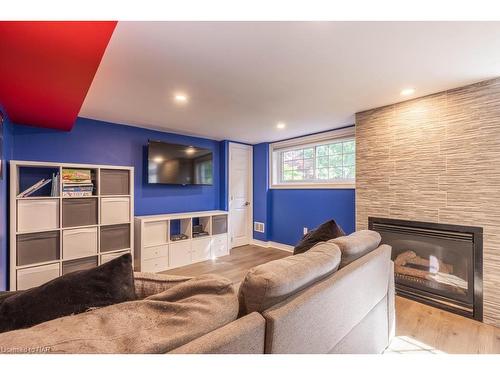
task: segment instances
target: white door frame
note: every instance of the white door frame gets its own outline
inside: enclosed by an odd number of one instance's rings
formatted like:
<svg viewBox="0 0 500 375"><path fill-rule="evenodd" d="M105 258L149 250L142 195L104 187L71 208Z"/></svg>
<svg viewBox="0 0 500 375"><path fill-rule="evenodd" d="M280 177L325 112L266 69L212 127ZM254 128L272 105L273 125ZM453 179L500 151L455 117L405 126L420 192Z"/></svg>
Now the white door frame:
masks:
<svg viewBox="0 0 500 375"><path fill-rule="evenodd" d="M247 236L250 244L252 243L253 237L253 147L250 145L241 144L239 143L229 142L228 149L228 188L227 195L228 203L227 201L228 213L228 223L229 245L230 250L233 246L232 242L232 229L231 206L231 181L232 159L232 151L236 148L243 149L250 152L249 163L249 183L248 190L249 194L248 201L249 203L247 215L248 221Z"/></svg>

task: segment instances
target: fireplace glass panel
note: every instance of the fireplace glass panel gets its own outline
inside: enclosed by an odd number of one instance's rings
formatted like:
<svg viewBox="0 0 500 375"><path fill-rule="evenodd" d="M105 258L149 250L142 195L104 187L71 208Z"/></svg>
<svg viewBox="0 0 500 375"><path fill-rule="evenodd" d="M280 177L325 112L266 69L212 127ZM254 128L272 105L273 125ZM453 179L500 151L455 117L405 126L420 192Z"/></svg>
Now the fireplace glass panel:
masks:
<svg viewBox="0 0 500 375"><path fill-rule="evenodd" d="M425 291L468 304L473 303L473 262L474 252L472 239L466 235L458 233L392 227L391 230L377 229L382 236L382 242L392 245L392 256L395 266L395 278L397 284Z"/></svg>

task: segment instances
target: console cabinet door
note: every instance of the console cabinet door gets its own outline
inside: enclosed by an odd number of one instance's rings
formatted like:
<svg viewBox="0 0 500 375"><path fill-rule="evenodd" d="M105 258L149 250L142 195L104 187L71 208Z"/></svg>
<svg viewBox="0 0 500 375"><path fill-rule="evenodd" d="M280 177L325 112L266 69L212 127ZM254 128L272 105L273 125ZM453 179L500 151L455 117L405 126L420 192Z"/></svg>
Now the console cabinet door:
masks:
<svg viewBox="0 0 500 375"><path fill-rule="evenodd" d="M169 268L175 268L187 265L191 263L191 241L182 241L178 242L174 242L169 245Z"/></svg>
<svg viewBox="0 0 500 375"><path fill-rule="evenodd" d="M201 238L193 239L192 244L192 262L198 262L206 260L211 258L211 240L208 236L207 238Z"/></svg>

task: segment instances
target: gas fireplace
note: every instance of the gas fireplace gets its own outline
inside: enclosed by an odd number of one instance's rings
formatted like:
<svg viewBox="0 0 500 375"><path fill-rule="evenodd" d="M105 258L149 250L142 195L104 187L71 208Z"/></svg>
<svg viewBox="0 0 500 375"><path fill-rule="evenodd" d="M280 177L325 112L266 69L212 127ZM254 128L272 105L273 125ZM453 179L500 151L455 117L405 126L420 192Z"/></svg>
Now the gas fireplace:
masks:
<svg viewBox="0 0 500 375"><path fill-rule="evenodd" d="M482 228L476 227L369 217L369 228L380 233L382 237L382 242L392 246L392 258L394 262L396 290L397 294L409 298L471 318L482 321Z"/></svg>

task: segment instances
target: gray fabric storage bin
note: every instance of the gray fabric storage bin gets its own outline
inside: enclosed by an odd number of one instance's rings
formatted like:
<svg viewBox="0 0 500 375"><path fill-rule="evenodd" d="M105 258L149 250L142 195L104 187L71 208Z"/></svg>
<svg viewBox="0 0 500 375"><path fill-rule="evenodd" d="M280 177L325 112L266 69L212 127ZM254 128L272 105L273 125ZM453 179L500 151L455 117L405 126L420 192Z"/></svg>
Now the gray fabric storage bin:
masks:
<svg viewBox="0 0 500 375"><path fill-rule="evenodd" d="M212 235L215 235L227 233L227 215L218 215L212 217Z"/></svg>
<svg viewBox="0 0 500 375"><path fill-rule="evenodd" d="M20 266L56 260L60 259L60 250L59 231L53 231L49 232L44 232L38 233L17 235L17 266Z"/></svg>
<svg viewBox="0 0 500 375"><path fill-rule="evenodd" d="M98 215L97 208L97 198L71 198L69 199L63 199L62 210L62 219L63 227L73 227L97 224L97 219Z"/></svg>
<svg viewBox="0 0 500 375"><path fill-rule="evenodd" d="M98 266L98 259L96 255L91 257L85 258L66 261L63 261L62 266L62 274L64 275L68 273L83 270L89 269Z"/></svg>
<svg viewBox="0 0 500 375"><path fill-rule="evenodd" d="M130 249L130 224L122 224L120 225L116 225L102 226L100 230L100 253L104 252L123 249Z"/></svg>
<svg viewBox="0 0 500 375"><path fill-rule="evenodd" d="M130 195L129 184L129 170L109 169L101 169L100 174L100 195Z"/></svg>

